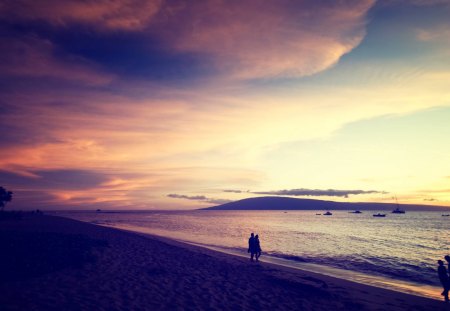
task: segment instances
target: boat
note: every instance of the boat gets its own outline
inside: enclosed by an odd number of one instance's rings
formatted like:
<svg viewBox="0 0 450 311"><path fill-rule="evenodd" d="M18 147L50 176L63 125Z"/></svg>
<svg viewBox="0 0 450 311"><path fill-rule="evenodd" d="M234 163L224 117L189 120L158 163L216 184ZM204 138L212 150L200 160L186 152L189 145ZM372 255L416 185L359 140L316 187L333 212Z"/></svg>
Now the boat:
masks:
<svg viewBox="0 0 450 311"><path fill-rule="evenodd" d="M327 211L327 212L322 215L324 215L329 216L333 214L329 211Z"/></svg>
<svg viewBox="0 0 450 311"><path fill-rule="evenodd" d="M392 213L397 214L405 214L405 211L400 209L398 206L397 208L392 211Z"/></svg>
<svg viewBox="0 0 450 311"><path fill-rule="evenodd" d="M363 213L361 211L358 210L349 212L350 213L358 214Z"/></svg>
<svg viewBox="0 0 450 311"><path fill-rule="evenodd" d="M321 215L323 214L317 213L315 214L317 215Z"/></svg>
<svg viewBox="0 0 450 311"><path fill-rule="evenodd" d="M386 217L386 214L376 213L378 214L373 214L373 217Z"/></svg>
<svg viewBox="0 0 450 311"><path fill-rule="evenodd" d="M449 217L450 215L450 214L443 214L440 216L445 217Z"/></svg>
<svg viewBox="0 0 450 311"><path fill-rule="evenodd" d="M405 211L400 209L397 198L395 195L396 204L396 208L392 211L392 213L397 214L405 214Z"/></svg>

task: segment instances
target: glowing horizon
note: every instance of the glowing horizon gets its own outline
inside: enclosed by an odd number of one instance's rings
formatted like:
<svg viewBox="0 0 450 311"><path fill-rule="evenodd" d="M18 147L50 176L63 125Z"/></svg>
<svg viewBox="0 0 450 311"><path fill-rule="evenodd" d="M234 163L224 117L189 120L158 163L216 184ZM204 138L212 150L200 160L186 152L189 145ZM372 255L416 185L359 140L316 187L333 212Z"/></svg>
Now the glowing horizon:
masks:
<svg viewBox="0 0 450 311"><path fill-rule="evenodd" d="M450 18L450 0L427 1L413 0L316 2L311 0L295 1L200 1L166 0L65 1L47 0L38 4L32 1L6 1L0 7L2 37L1 62L0 129L4 135L0 145L0 185L15 192L11 208L170 209L199 208L267 193L296 197L355 202L391 202L394 194L401 203L450 206L450 121Z"/></svg>

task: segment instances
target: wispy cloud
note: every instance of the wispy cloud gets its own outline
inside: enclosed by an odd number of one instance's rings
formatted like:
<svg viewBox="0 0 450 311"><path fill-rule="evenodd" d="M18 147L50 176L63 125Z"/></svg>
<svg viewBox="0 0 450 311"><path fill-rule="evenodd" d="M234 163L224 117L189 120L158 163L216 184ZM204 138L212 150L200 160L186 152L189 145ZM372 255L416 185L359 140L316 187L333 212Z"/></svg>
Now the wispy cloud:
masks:
<svg viewBox="0 0 450 311"><path fill-rule="evenodd" d="M93 26L94 29L117 30L140 30L146 27L153 17L158 11L163 0L88 0L84 1L70 0L44 0L39 2L30 0L17 1L11 0L5 0L0 6L0 14L4 19L9 20L44 21L56 26L66 26L74 24L84 24Z"/></svg>
<svg viewBox="0 0 450 311"><path fill-rule="evenodd" d="M57 52L57 47L49 40L40 38L36 36L29 36L22 38L2 38L2 44L3 48L0 51L0 56L3 60L0 64L1 76L45 78L52 78L56 79L76 82L92 86L96 86L108 84L115 78L113 74L106 73L101 71L98 65L87 60L82 57L73 55L67 55L63 58L56 56Z"/></svg>
<svg viewBox="0 0 450 311"><path fill-rule="evenodd" d="M450 4L448 0L387 0L389 1L385 1L389 4L393 3L396 4L404 4L420 6L427 6L442 5L449 6Z"/></svg>
<svg viewBox="0 0 450 311"><path fill-rule="evenodd" d="M450 23L445 23L447 24L441 24L433 27L417 29L416 32L417 39L421 41L428 42L440 42L444 43L449 41L450 39Z"/></svg>
<svg viewBox="0 0 450 311"><path fill-rule="evenodd" d="M263 191L251 192L257 194L269 195L288 196L325 196L338 197L342 197L346 198L351 195L372 194L382 193L383 194L388 193L383 191L367 190L369 191L361 190L341 190L329 189L325 190L313 189L306 189L303 188L299 189L283 190L267 191Z"/></svg>

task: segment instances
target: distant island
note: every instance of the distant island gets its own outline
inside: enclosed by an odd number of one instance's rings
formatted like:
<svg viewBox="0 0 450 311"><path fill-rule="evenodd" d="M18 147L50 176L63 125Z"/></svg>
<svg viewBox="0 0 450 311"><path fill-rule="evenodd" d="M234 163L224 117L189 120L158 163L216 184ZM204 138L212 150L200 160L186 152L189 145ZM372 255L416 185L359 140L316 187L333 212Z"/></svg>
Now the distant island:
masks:
<svg viewBox="0 0 450 311"><path fill-rule="evenodd" d="M286 197L271 197L257 197L244 199L216 206L206 208L202 208L202 210L384 210L393 210L398 206L394 203L390 203L346 202L340 202L320 200L310 199L301 199ZM399 204L400 208L409 211L449 211L450 207L443 206Z"/></svg>

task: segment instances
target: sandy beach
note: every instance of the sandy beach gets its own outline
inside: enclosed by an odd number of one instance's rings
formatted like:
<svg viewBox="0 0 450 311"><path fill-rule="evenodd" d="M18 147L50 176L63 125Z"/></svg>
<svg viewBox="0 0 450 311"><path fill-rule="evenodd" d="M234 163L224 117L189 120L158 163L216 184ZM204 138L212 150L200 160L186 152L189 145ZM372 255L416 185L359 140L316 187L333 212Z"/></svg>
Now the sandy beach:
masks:
<svg viewBox="0 0 450 311"><path fill-rule="evenodd" d="M250 263L247 259L233 256L159 237L146 236L53 216L27 215L22 220L4 220L0 222L0 291L0 310L7 310L450 310L450 306L442 301L409 295L308 272L286 268L262 262Z"/></svg>

